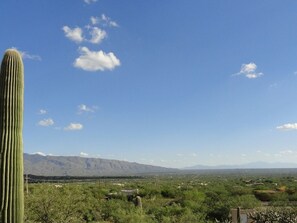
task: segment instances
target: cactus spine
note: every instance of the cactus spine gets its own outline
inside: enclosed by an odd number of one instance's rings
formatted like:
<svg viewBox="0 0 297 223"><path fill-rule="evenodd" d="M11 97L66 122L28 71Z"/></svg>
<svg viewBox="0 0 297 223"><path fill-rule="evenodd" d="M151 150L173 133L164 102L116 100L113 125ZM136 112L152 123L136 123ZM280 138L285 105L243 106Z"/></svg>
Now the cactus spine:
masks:
<svg viewBox="0 0 297 223"><path fill-rule="evenodd" d="M23 223L24 209L24 194L23 190L24 186L23 177L23 141L22 137L23 119L23 99L24 85L23 64L21 56L19 52L13 49L9 49L5 53L2 61L0 73L0 209L0 223Z"/></svg>

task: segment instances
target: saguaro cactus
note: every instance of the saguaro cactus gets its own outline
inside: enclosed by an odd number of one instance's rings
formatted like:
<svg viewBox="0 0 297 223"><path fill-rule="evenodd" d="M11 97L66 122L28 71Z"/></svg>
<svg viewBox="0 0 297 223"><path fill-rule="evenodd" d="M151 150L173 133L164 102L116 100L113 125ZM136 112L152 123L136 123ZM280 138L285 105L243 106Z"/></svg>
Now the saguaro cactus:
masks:
<svg viewBox="0 0 297 223"><path fill-rule="evenodd" d="M23 99L24 85L23 64L21 56L19 52L13 49L10 49L6 51L2 61L0 75L0 208L0 223L23 223L24 209L24 194L23 190L24 186L23 177L23 141L22 137L23 119Z"/></svg>
<svg viewBox="0 0 297 223"><path fill-rule="evenodd" d="M142 201L140 196L136 196L135 204L137 208L138 206L141 210L142 208Z"/></svg>

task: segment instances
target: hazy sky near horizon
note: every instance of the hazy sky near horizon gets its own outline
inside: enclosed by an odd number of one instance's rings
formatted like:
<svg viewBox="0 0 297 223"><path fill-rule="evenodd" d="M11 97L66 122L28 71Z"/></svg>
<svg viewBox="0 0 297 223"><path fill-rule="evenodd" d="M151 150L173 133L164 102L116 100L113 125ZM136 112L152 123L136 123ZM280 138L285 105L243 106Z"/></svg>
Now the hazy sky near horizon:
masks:
<svg viewBox="0 0 297 223"><path fill-rule="evenodd" d="M148 0L144 1L130 0L0 0L1 33L0 38L0 52L4 53L7 48L16 48L23 53L25 73L24 152L31 153L96 157L124 160L169 167L183 167L198 164L214 165L221 164L237 164L258 161L297 163L297 1L265 0L225 0L221 1L197 0Z"/></svg>

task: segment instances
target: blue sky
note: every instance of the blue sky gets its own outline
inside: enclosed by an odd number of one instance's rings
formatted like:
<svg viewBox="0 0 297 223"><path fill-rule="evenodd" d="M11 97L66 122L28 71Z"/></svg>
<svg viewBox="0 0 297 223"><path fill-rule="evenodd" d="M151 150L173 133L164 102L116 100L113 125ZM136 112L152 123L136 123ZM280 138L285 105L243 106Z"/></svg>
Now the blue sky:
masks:
<svg viewBox="0 0 297 223"><path fill-rule="evenodd" d="M25 0L0 0L1 33L0 50L3 54L7 48L16 47L23 55L25 72L24 152L37 153L59 155L72 155L124 160L170 167L183 167L198 164L214 165L221 164L237 164L257 161L280 162L296 162L297 158L297 43L297 1L257 0L246 1L238 0L211 1L207 0L150 0L144 1L120 0Z"/></svg>

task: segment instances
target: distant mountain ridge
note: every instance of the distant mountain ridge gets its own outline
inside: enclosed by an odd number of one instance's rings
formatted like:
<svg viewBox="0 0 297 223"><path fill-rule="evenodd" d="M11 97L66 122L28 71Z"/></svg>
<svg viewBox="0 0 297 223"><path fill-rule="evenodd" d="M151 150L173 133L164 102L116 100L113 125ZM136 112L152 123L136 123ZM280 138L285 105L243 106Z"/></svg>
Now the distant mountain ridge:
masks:
<svg viewBox="0 0 297 223"><path fill-rule="evenodd" d="M186 170L197 170L216 169L265 169L284 168L297 168L297 163L283 163L277 162L273 163L263 162L250 162L252 163L248 163L239 165L219 165L213 166L201 165L197 165L189 167L183 168Z"/></svg>
<svg viewBox="0 0 297 223"><path fill-rule="evenodd" d="M165 173L174 172L178 170L169 168L148 165L132 162L122 161L97 158L91 158L72 156L44 156L37 154L28 154L24 153L24 169L25 174L28 174L44 176L107 176L132 175L154 173Z"/></svg>

